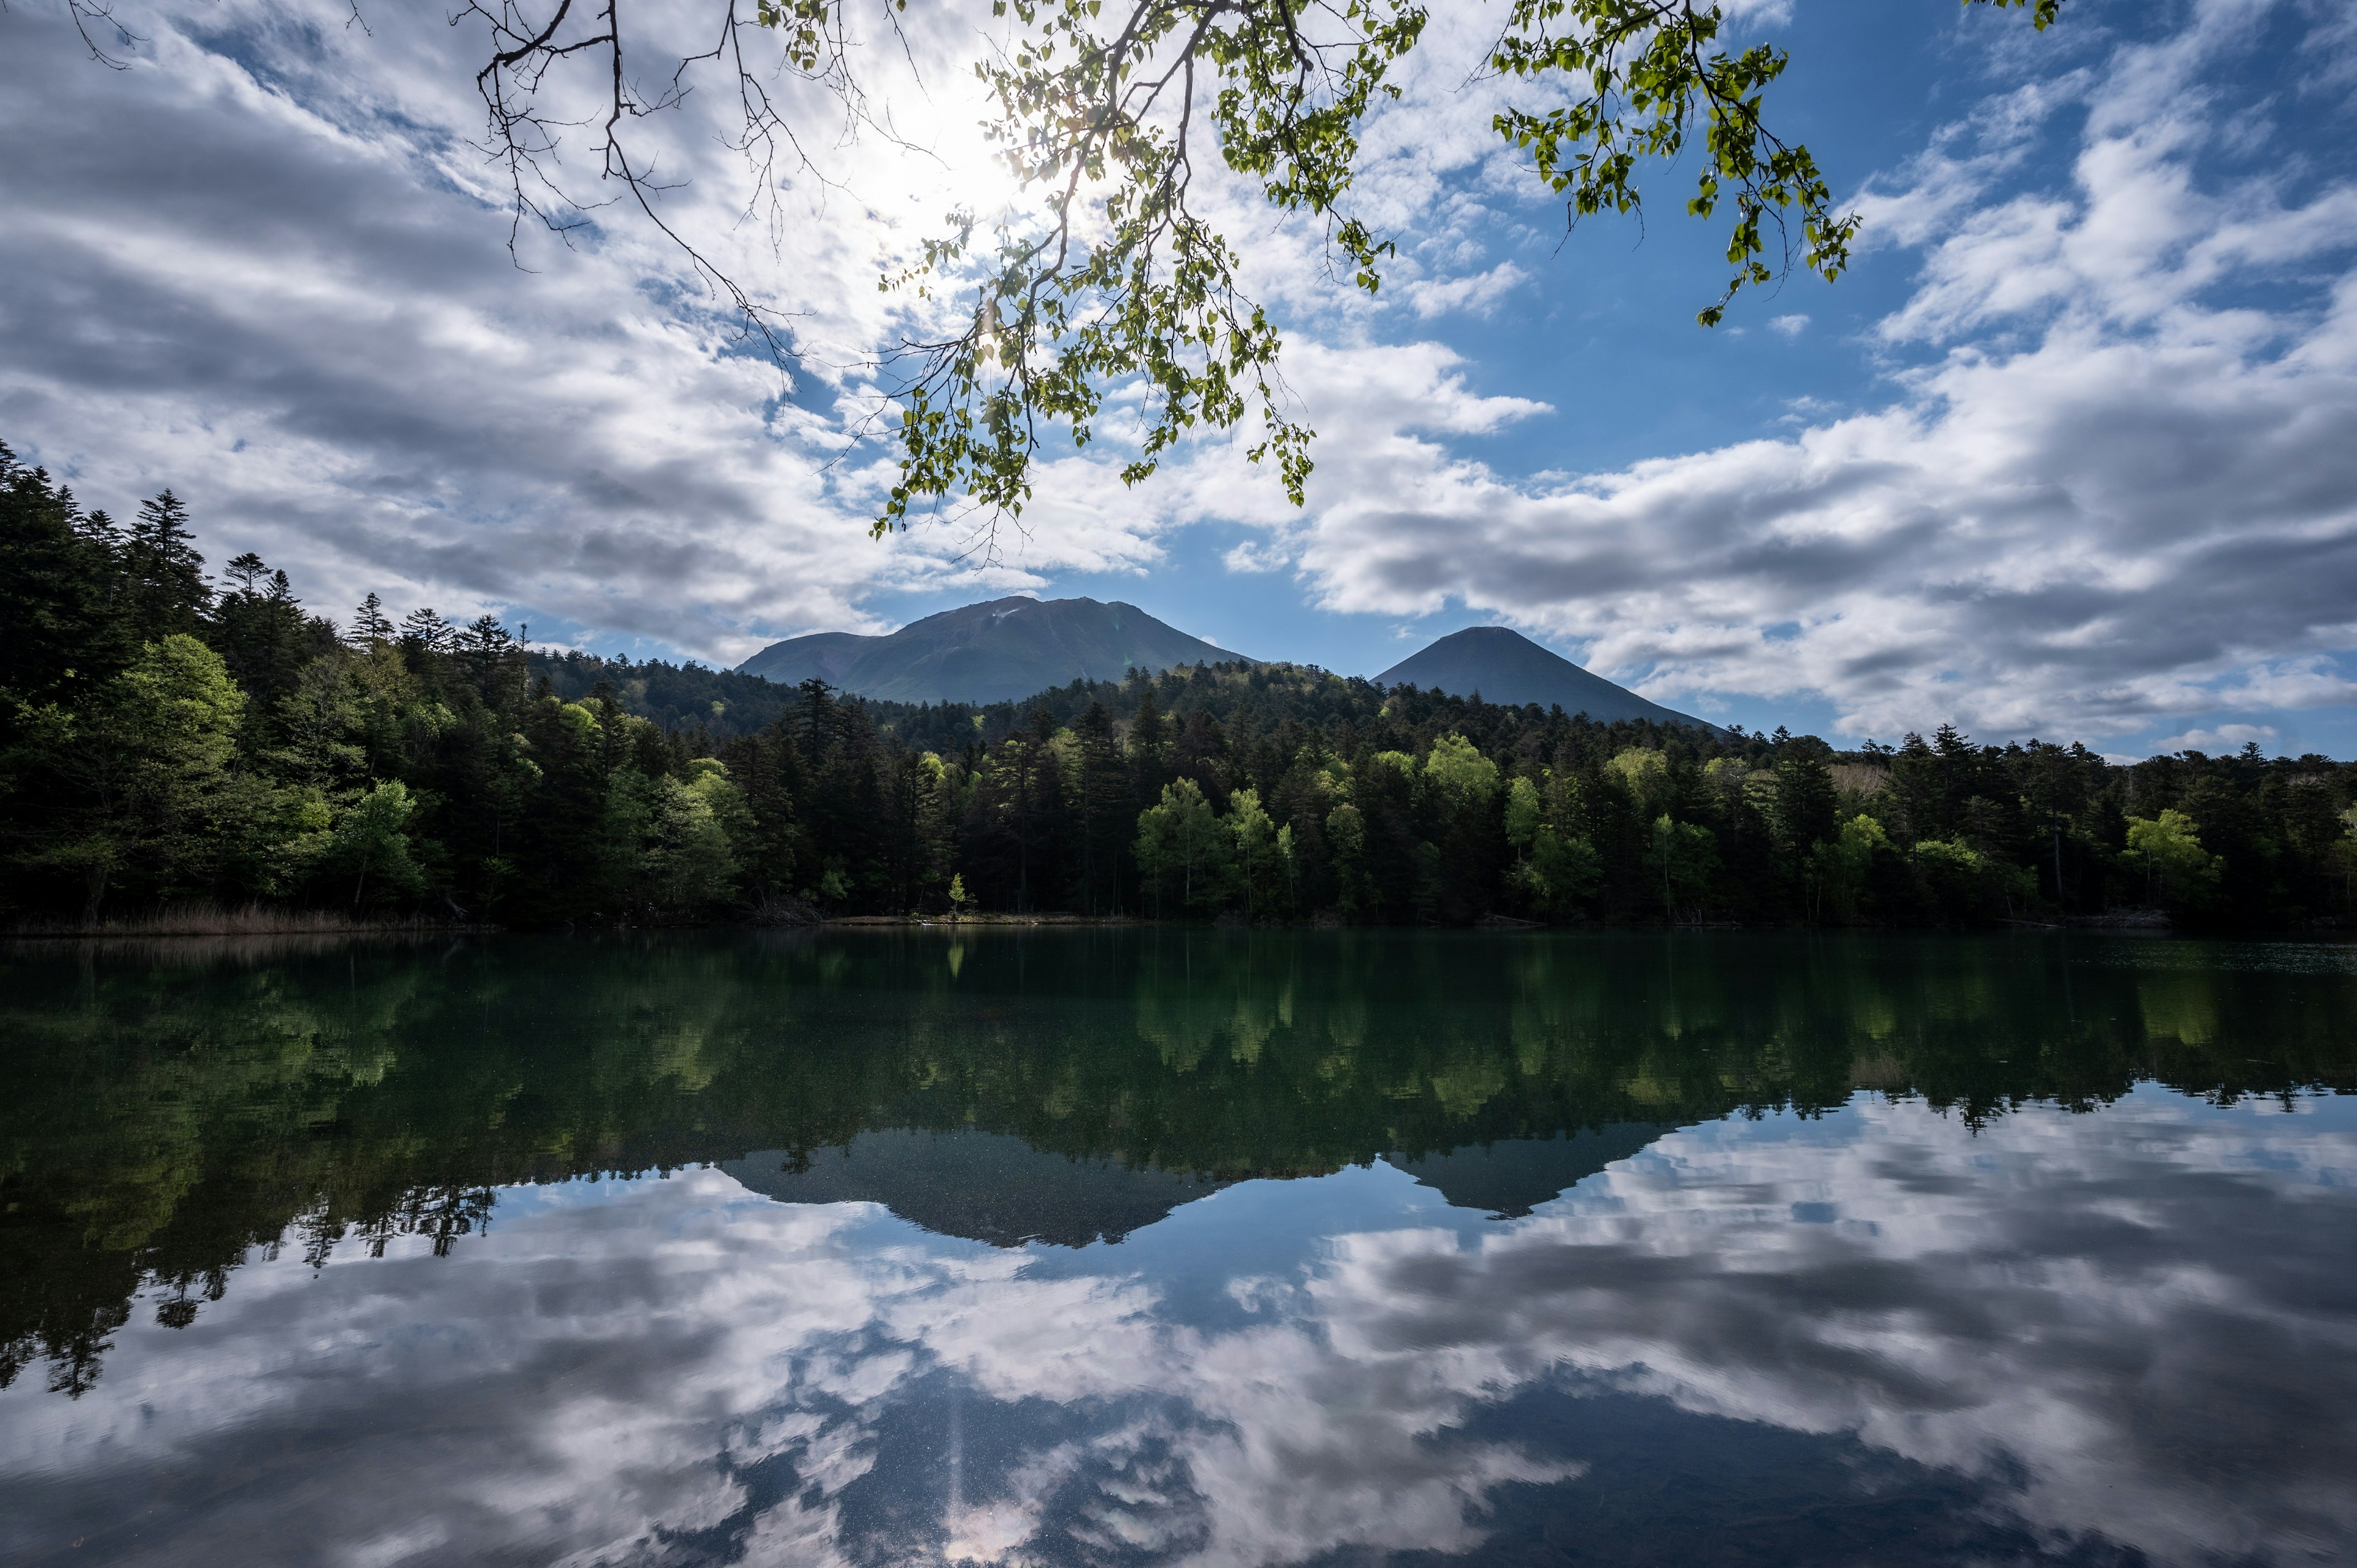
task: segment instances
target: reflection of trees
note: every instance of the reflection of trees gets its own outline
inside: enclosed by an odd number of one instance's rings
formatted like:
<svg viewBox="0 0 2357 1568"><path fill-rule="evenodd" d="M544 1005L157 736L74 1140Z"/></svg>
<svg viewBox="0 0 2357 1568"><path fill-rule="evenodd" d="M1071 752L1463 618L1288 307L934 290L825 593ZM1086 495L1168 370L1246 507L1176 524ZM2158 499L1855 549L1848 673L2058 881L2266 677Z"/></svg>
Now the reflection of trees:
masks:
<svg viewBox="0 0 2357 1568"><path fill-rule="evenodd" d="M1918 1094L1976 1124L2029 1100L2090 1109L2147 1078L2218 1099L2357 1083L2357 990L2341 972L2302 975L2204 966L2201 949L2045 941L1663 936L1508 939L1376 932L1261 934L1152 930L962 934L955 948L920 933L498 941L448 953L369 948L240 961L18 957L6 963L0 1016L0 1385L45 1357L59 1390L84 1389L142 1290L167 1325L191 1322L250 1249L298 1243L308 1259L421 1235L438 1251L488 1222L495 1187L842 1144L872 1127L971 1127L1018 1135L1039 1149L1230 1178L1319 1174L1359 1161L1607 1125L1839 1106L1859 1087Z"/></svg>

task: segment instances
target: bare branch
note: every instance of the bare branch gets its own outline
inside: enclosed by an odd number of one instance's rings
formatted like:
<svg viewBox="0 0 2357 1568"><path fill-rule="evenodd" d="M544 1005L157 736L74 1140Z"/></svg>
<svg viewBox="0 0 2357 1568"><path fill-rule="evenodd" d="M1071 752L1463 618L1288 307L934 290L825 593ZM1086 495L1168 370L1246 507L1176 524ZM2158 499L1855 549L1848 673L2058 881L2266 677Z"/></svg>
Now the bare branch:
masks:
<svg viewBox="0 0 2357 1568"><path fill-rule="evenodd" d="M143 35L137 35L117 18L110 0L67 0L67 11L93 61L114 70L129 70L129 59L111 52L93 37L93 28L102 34L112 32L115 48L128 52L147 40Z"/></svg>

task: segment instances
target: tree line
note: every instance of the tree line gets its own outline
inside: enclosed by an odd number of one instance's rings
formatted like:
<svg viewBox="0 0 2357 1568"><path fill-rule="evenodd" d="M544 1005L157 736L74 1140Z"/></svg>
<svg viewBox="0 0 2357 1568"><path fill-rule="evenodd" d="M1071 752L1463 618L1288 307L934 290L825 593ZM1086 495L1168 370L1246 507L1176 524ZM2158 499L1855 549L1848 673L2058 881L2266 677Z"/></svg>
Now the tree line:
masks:
<svg viewBox="0 0 2357 1568"><path fill-rule="evenodd" d="M249 552L210 578L179 500L167 489L122 524L0 447L0 917L80 921L183 901L257 901L518 924L602 923L976 910L1261 922L1459 924L1501 918L1552 922L1952 926L2160 908L2182 924L2253 928L2347 919L2357 886L2357 768L2326 758L2181 753L2120 767L2073 742L1976 746L1952 726L1843 752L1813 736L1615 722L1373 683L1290 664L1200 666L1067 686L1014 704L892 704L687 666L538 651L490 615L459 627L423 607L395 620L373 593L339 625L300 602L287 576Z"/></svg>
<svg viewBox="0 0 2357 1568"><path fill-rule="evenodd" d="M2109 936L2019 946L2003 938L1893 944L1639 933L1586 941L1433 941L1394 933L1136 929L1080 932L1047 944L986 927L934 933L743 932L715 941L640 931L491 942L296 946L264 960L185 944L98 961L44 947L1 950L0 1102L0 1387L43 1360L59 1392L85 1391L144 1292L161 1323L186 1327L246 1262L280 1247L314 1262L412 1235L447 1251L479 1229L502 1187L847 1146L864 1131L904 1127L1003 1133L1056 1158L1048 1176L1068 1209L1087 1213L1105 1167L1185 1172L1217 1181L1287 1178L1511 1140L1846 1105L1858 1087L1916 1096L1977 1126L2032 1101L2093 1109L2151 1079L2218 1101L2357 1088L2357 993L2330 974L2084 961Z"/></svg>

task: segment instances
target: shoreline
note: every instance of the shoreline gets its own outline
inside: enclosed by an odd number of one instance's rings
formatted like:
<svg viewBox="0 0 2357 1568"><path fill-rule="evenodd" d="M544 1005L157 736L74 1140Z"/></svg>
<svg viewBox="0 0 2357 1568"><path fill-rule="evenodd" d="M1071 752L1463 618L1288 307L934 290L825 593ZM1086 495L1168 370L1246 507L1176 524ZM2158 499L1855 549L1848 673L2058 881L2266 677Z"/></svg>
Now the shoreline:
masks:
<svg viewBox="0 0 2357 1568"><path fill-rule="evenodd" d="M1260 932L1376 930L1460 931L1499 935L1556 932L1593 934L1804 930L1824 935L1982 935L2019 932L2208 937L2229 940L2347 940L2357 935L2338 920L2261 930L2208 932L2178 927L2155 911L2128 910L2050 920L2018 919L1964 928L1755 926L1713 921L1614 925L1544 923L1496 915L1459 926L1354 926L1313 919L1254 925L1239 920L1193 921L1126 915L1084 915L1060 911L828 916L788 921L745 919L698 922L586 924L517 928L491 922L357 921L324 912L250 910L170 912L83 926L61 923L0 929L0 945L266 940L318 943L357 940L436 940L505 934L612 934L699 930L770 931L865 930L1157 929Z"/></svg>

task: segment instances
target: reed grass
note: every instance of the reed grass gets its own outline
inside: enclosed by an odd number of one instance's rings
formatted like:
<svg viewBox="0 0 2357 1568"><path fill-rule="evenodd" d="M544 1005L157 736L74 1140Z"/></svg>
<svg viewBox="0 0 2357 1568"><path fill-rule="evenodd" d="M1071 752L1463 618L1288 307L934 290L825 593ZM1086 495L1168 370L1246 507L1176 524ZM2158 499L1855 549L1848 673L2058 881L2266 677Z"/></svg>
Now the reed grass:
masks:
<svg viewBox="0 0 2357 1568"><path fill-rule="evenodd" d="M296 908L255 903L239 906L193 902L91 921L25 921L0 933L16 939L140 940L167 937L207 937L297 936L331 937L404 934L483 929L410 917L359 918L337 910Z"/></svg>

